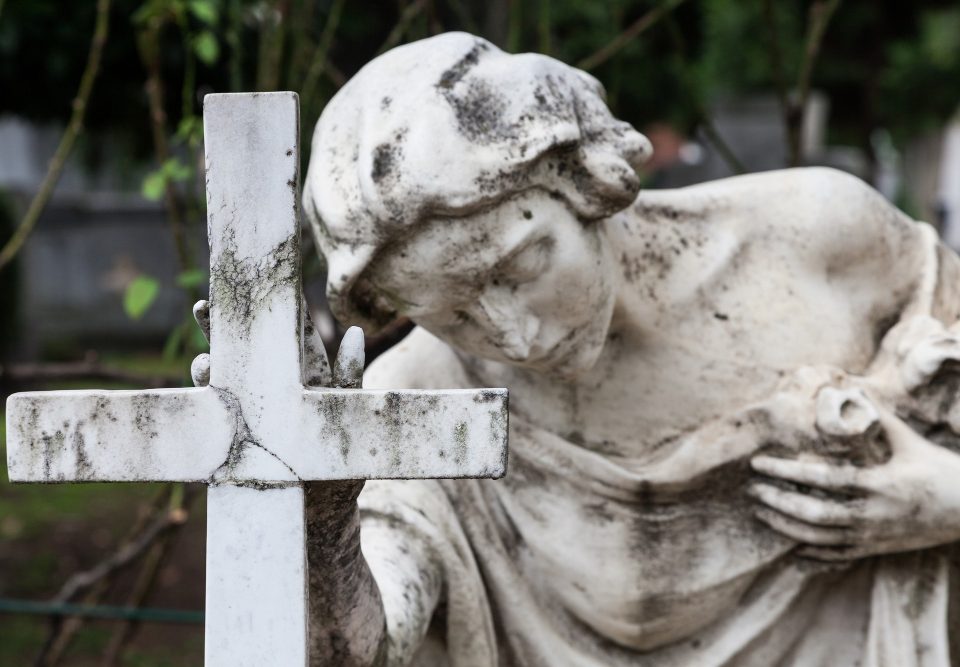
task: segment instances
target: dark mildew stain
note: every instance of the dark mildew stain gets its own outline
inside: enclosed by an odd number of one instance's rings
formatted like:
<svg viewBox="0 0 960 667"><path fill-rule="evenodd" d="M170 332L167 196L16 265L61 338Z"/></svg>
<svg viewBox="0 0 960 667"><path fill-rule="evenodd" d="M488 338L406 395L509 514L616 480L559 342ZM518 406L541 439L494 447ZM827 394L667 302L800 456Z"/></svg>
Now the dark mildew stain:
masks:
<svg viewBox="0 0 960 667"><path fill-rule="evenodd" d="M263 302L272 291L283 285L293 285L299 292L300 284L298 272L300 252L299 235L295 233L273 248L263 257L256 259L238 257L234 229L224 232L223 247L212 266L210 284L211 304L231 325L239 328L244 335L248 332L258 309L264 307Z"/></svg>
<svg viewBox="0 0 960 667"><path fill-rule="evenodd" d="M245 418L238 398L231 392L225 389L211 385L210 389L214 390L234 420L234 432L226 459L214 472L207 482L216 483L225 481L240 482L244 485L260 488L272 487L256 480L234 480L236 470L243 458L245 451L250 447L258 447L281 463L296 479L300 479L294 470L278 456L258 441L253 435Z"/></svg>
<svg viewBox="0 0 960 667"><path fill-rule="evenodd" d="M92 480L94 471L85 448L85 442L82 430L84 422L80 420L76 425L71 441L75 456L75 465L76 477L78 481Z"/></svg>
<svg viewBox="0 0 960 667"><path fill-rule="evenodd" d="M704 220L706 216L706 212L701 209L689 210L665 204L659 204L647 203L643 201L637 201L634 206L635 213L641 218L645 220L667 220L677 222L687 222L691 221Z"/></svg>
<svg viewBox="0 0 960 667"><path fill-rule="evenodd" d="M390 452L390 467L399 468L402 462L403 438L402 428L404 423L403 405L402 394L395 392L387 392L384 399L384 408L380 417L384 424L387 438L386 444Z"/></svg>
<svg viewBox="0 0 960 667"><path fill-rule="evenodd" d="M449 69L443 72L440 79L436 85L442 89L450 89L466 75L478 62L480 53L489 49L489 47L484 41L477 40L471 50Z"/></svg>
<svg viewBox="0 0 960 667"><path fill-rule="evenodd" d="M468 423L461 421L455 425L454 432L454 454L455 460L458 465L462 465L466 458L468 447Z"/></svg>
<svg viewBox="0 0 960 667"><path fill-rule="evenodd" d="M45 432L41 434L40 438L43 445L43 463L44 477L45 481L52 481L52 462L55 458L60 459L65 448L65 433L61 430L57 430L55 433L51 434ZM59 480L63 475L58 475Z"/></svg>
<svg viewBox="0 0 960 667"><path fill-rule="evenodd" d="M375 182L379 182L389 175L394 165L394 153L397 149L386 142L377 146L374 151L373 164L371 172L371 177Z"/></svg>
<svg viewBox="0 0 960 667"><path fill-rule="evenodd" d="M154 414L157 408L160 397L155 394L140 394L132 398L132 406L134 410L134 421L137 431L143 435L148 439L153 439L158 436L156 420Z"/></svg>
<svg viewBox="0 0 960 667"><path fill-rule="evenodd" d="M347 395L337 392L325 392L317 404L317 411L323 418L325 423L332 432L325 435L334 437L338 441L341 458L346 464L352 445L352 438L344 426L344 418L346 409Z"/></svg>
<svg viewBox="0 0 960 667"><path fill-rule="evenodd" d="M490 389L480 389L473 397L473 401L477 403L488 403L498 401L501 397L505 396L504 392Z"/></svg>

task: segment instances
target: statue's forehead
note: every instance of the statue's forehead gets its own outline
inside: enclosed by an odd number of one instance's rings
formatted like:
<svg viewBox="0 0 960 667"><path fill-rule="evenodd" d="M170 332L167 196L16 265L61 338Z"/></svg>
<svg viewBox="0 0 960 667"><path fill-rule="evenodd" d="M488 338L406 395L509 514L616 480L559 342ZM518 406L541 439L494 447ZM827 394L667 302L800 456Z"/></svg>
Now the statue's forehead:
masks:
<svg viewBox="0 0 960 667"><path fill-rule="evenodd" d="M440 275L459 271L474 272L492 269L516 249L532 237L550 233L552 220L558 215L570 215L564 205L551 199L544 192L528 191L507 199L483 211L468 216L454 217L438 217L424 222L391 248L382 267L384 271L398 271Z"/></svg>

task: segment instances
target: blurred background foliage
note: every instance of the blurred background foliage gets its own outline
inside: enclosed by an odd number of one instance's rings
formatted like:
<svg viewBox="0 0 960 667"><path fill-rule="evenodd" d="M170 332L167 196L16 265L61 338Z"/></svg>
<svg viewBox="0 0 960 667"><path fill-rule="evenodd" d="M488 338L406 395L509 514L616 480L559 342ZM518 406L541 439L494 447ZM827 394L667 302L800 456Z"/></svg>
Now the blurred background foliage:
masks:
<svg viewBox="0 0 960 667"><path fill-rule="evenodd" d="M778 101L787 144L785 164L804 164L798 137L807 95L814 89L831 102L824 143L856 147L865 162L864 177L877 183L887 152L945 127L960 103L960 5L954 0L885 3L856 0L313 0L0 0L0 118L17 118L30 125L66 128L41 184L27 191L0 193L0 373L0 394L27 388L170 386L189 383L189 361L207 345L192 321L188 307L206 291L202 157L202 97L210 92L296 90L301 96L304 168L309 157L309 134L325 104L365 62L394 46L449 30L472 31L510 52L537 51L589 70L605 84L612 112L644 131L666 127L675 138L705 137L736 172L742 167L712 118L720 102L761 96ZM184 665L202 662L202 630L197 626L159 626L127 618L89 623L72 617L4 614L4 599L201 609L203 600L203 495L179 485L11 487L0 473L0 664ZM38 308L28 284L38 276L18 264L52 268L29 256L32 228L49 233L46 248L79 243L109 207L101 202L83 209L91 213L77 222L61 213L75 202L58 203L53 194L67 160L90 173L109 171L111 187L140 202L114 213L115 235L138 227L141 214L158 218L170 248L141 248L138 263L123 257L98 269L118 291L109 302L134 325L115 336L75 340L66 335L40 346L21 330L19 314ZM305 238L305 274L321 307L323 266ZM171 292L176 295L160 337L137 335ZM122 552L132 556L78 590L76 574L90 573ZM373 354L387 347L405 328L372 343ZM80 306L71 318L99 319L106 315ZM22 157L0 142L0 164ZM330 346L336 345L336 325L320 328ZM89 263L104 247L98 239L82 259ZM54 319L70 319L57 304Z"/></svg>
<svg viewBox="0 0 960 667"><path fill-rule="evenodd" d="M702 111L714 97L775 90L778 77L770 43L776 42L786 85L794 86L802 63L811 2L800 0L703 0L659 3L648 0L489 0L373 1L307 0L116 0L110 10L112 28L97 87L88 107L83 155L92 164L100 158L97 132L120 130L133 157L149 159L152 153L149 105L144 87L145 62L158 64L165 91L163 107L169 130L185 140L194 128L181 125L198 114L200 95L209 92L291 89L301 92L303 128L311 128L328 98L363 64L388 47L448 30L466 30L484 36L508 51L540 51L575 65L589 58L637 20L664 3L672 7L662 19L590 70L606 85L614 113L640 127L655 121L668 121L689 134L702 119ZM812 79L833 101L830 131L836 143L855 144L872 154L870 133L881 126L900 139L942 122L956 110L960 75L960 6L953 0L918 0L907 4L860 1L842 3L829 23ZM94 2L7 1L0 12L0 110L39 120L65 120L82 70L95 12Z"/></svg>

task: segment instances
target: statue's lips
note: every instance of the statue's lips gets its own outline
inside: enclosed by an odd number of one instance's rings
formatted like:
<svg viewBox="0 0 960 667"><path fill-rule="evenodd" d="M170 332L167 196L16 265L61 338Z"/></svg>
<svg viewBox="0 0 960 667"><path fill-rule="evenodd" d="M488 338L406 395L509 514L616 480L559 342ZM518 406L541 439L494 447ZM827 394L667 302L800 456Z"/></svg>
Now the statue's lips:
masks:
<svg viewBox="0 0 960 667"><path fill-rule="evenodd" d="M535 341L528 346L502 347L501 351L506 358L513 362L526 364L539 363L550 360L556 353L562 342L559 342L548 348L546 348Z"/></svg>

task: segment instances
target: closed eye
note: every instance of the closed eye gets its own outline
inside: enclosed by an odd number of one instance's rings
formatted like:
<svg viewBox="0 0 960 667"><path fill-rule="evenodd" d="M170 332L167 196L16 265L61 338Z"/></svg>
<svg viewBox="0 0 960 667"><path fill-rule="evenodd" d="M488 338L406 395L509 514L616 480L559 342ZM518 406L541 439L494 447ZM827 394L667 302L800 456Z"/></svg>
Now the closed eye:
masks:
<svg viewBox="0 0 960 667"><path fill-rule="evenodd" d="M495 267L494 282L505 282L517 284L528 282L536 279L549 267L554 241L552 237L542 237L523 245L510 254Z"/></svg>

